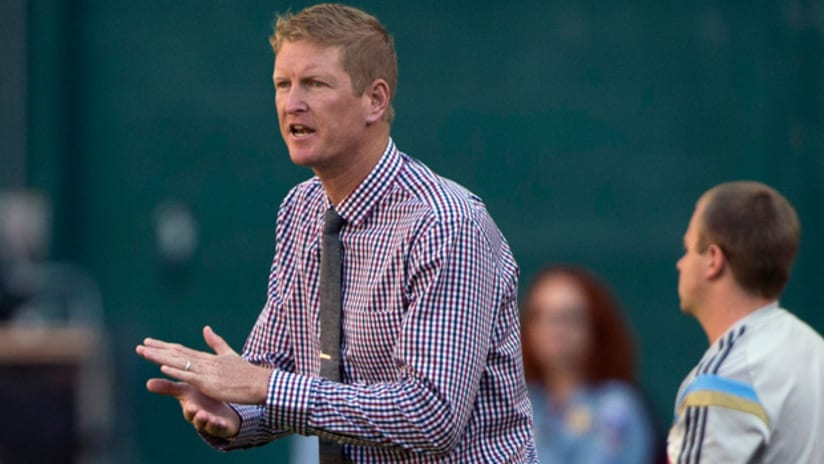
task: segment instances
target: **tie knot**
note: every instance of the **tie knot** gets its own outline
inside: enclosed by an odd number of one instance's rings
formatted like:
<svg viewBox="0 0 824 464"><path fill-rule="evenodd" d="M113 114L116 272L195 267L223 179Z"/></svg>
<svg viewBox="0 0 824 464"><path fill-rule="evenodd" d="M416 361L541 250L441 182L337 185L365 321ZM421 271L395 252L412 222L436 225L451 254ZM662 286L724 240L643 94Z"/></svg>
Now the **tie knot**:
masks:
<svg viewBox="0 0 824 464"><path fill-rule="evenodd" d="M340 230L345 223L345 220L337 213L333 207L331 207L326 211L325 215L324 234L338 234Z"/></svg>

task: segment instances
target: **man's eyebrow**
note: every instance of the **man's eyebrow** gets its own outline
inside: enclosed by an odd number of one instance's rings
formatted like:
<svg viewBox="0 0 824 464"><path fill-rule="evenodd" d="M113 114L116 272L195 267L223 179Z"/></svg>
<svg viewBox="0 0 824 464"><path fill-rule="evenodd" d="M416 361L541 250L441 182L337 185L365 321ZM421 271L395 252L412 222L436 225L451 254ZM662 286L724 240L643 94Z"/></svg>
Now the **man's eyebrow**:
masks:
<svg viewBox="0 0 824 464"><path fill-rule="evenodd" d="M326 72L321 70L315 70L309 69L301 76L301 80L310 79L320 79L328 81L336 81L335 76L331 73Z"/></svg>

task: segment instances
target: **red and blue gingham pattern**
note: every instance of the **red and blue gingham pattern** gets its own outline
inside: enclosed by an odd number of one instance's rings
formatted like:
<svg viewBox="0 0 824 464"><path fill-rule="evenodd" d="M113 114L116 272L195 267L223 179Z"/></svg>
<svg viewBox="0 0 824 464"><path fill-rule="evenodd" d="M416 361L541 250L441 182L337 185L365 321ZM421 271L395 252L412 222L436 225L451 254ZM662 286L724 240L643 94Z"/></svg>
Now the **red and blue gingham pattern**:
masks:
<svg viewBox="0 0 824 464"><path fill-rule="evenodd" d="M517 267L507 243L478 198L454 182L436 176L422 163L398 151L391 140L376 169L335 209L347 222L340 234L343 250L342 384L319 378L319 315L318 300L319 246L324 212L330 204L317 177L296 186L282 203L277 219L276 252L271 271L267 302L245 345L244 356L252 362L273 368L266 405L235 407L242 416L242 432L222 449L260 445L289 432L321 436L344 442L346 455L355 463L403 462L414 463L536 463L531 427L532 415L523 377L517 304Z"/></svg>

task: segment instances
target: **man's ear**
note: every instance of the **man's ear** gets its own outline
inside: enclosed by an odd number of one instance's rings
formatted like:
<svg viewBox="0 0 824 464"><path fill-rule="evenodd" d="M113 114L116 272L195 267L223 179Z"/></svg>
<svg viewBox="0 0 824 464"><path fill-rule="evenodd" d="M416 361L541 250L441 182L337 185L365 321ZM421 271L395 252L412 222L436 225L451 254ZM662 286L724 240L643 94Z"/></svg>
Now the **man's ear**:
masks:
<svg viewBox="0 0 824 464"><path fill-rule="evenodd" d="M368 111L366 121L368 125L382 120L390 104L391 93L388 85L384 79L375 79L370 86L365 89L364 94L367 99Z"/></svg>
<svg viewBox="0 0 824 464"><path fill-rule="evenodd" d="M727 259L722 249L717 244L709 244L707 251L707 265L705 275L706 278L712 280L716 279L722 275L727 265Z"/></svg>

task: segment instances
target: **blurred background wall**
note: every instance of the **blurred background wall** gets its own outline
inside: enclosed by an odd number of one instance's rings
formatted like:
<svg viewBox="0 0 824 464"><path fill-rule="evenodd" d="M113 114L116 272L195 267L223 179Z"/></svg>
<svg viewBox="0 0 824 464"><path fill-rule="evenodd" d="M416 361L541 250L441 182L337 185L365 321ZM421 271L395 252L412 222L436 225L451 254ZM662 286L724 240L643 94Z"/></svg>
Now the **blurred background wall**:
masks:
<svg viewBox="0 0 824 464"><path fill-rule="evenodd" d="M395 37L401 67L393 135L400 148L480 195L511 244L526 282L545 262L579 263L602 276L619 295L639 341L642 363L641 379L661 423L669 424L676 386L707 346L698 324L678 311L675 263L682 251L681 239L698 194L720 181L745 178L761 180L778 188L796 205L803 224L802 246L783 304L824 332L824 297L819 288L824 270L824 34L824 2L799 0L711 1L416 1L412 2L354 1L381 19ZM123 463L208 462L276 462L287 455L286 443L224 457L205 446L182 419L175 401L146 394L143 383L158 370L134 356L133 347L148 335L204 347L199 329L208 322L239 350L264 301L268 269L274 248L275 211L286 191L311 173L291 165L277 130L271 79L272 53L267 42L273 13L301 9L307 2L261 1L4 0L0 12L4 43L2 50L2 189L28 187L45 193L52 207L53 226L50 258L81 265L99 284L114 361L115 423L112 452Z"/></svg>

